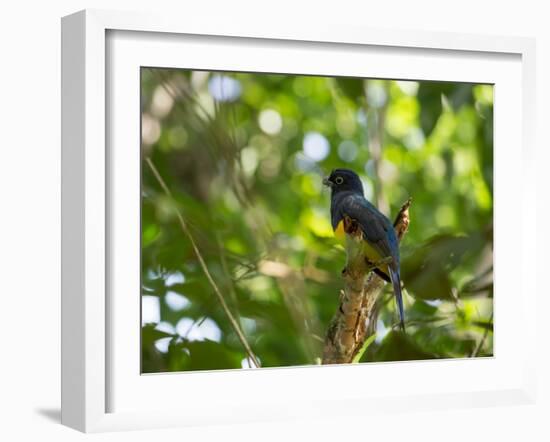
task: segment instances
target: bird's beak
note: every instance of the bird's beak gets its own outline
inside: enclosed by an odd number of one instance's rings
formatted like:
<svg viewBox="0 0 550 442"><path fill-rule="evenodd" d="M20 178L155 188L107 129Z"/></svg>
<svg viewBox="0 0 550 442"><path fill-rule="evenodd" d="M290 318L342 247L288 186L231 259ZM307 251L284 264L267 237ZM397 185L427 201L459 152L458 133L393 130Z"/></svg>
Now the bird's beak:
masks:
<svg viewBox="0 0 550 442"><path fill-rule="evenodd" d="M323 181L323 185L330 187L334 186L333 185L333 184L329 179L329 177L324 177L322 183Z"/></svg>

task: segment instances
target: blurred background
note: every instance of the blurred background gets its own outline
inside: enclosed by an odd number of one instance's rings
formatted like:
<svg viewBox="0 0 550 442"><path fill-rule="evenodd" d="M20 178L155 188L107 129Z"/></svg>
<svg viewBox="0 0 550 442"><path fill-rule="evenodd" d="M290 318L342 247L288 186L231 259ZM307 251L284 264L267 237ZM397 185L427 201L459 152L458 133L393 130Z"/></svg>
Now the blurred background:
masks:
<svg viewBox="0 0 550 442"><path fill-rule="evenodd" d="M362 356L361 362L491 356L493 351L493 176L493 86L478 84L193 71L141 68L142 159L142 373L319 364L326 329L337 308L346 253L333 236L329 215L330 193L322 185L322 176L341 166L355 170L363 180L366 196L392 219L409 196L413 197L411 225L401 245L407 335L397 332L398 319L390 287L382 295L375 338ZM179 222L177 212L181 214L226 305L220 302ZM171 197L162 189L159 176L171 193Z"/></svg>

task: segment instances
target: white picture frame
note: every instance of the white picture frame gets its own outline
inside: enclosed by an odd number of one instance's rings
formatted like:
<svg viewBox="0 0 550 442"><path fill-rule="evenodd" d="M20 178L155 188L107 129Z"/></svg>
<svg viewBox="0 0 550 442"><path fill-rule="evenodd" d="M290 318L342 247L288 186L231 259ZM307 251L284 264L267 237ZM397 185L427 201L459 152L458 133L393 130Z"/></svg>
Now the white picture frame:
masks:
<svg viewBox="0 0 550 442"><path fill-rule="evenodd" d="M62 27L62 423L85 432L256 421L333 415L359 415L379 411L452 408L533 402L536 393L533 339L525 339L524 348L509 359L506 347L514 342L510 319L520 320L534 302L536 288L534 278L517 278L512 287L499 283L499 269L503 279L520 262L520 275L527 275L527 257L536 255L535 243L525 234L526 220L535 218L535 189L533 167L533 120L535 93L535 48L533 39L406 31L394 31L333 26L285 29L263 23L235 28L229 23L210 23L187 18L93 10L86 10L63 18ZM496 84L495 118L509 137L495 132L495 150L517 140L516 152L521 160L522 187L505 189L522 202L522 218L511 222L522 232L521 241L509 251L502 247L495 229L496 286L503 293L516 289L520 294L511 302L504 294L495 306L495 357L486 360L411 362L404 364L364 364L360 366L310 367L143 376L136 369L135 351L127 354L117 350L116 340L124 338L118 330L127 330L126 321L139 324L139 317L119 318L110 295L113 286L111 265L118 260L112 246L120 232L112 218L121 199L116 195L118 166L128 153L120 151L113 157L108 143L117 143L118 131L109 131L106 122L118 116L116 107L110 108L110 82L118 80L109 67L122 52L113 49L109 39L118 35L133 37L126 47L130 55L135 45L155 41L154 53L160 54L165 44L185 44L185 38L235 42L235 47L253 51L264 43L306 52L318 48L333 51L371 50L383 57L386 52L398 51L397 58L414 52L430 59L430 70L438 70L437 58L460 57L475 66L490 58L510 61L510 76L489 67L487 81L497 74L504 85L499 99L499 80ZM414 379L423 379L443 370L453 376L454 390L448 390L435 379L421 389L398 385L392 390L355 388L355 394L344 395L337 392L316 394L314 382L323 381L326 389L337 382L351 385L365 375L401 377L406 370ZM186 406L147 407L138 400L185 384L179 376L190 376L197 392L213 383L220 397ZM268 384L281 391L284 385L291 392L276 396L274 391L266 391L267 400L244 398L238 399L228 384L258 392ZM495 381L485 386L466 383L472 372L484 370ZM530 318L522 332L525 337L533 336L536 325ZM484 78L469 71L457 74L463 81ZM495 176L506 170L506 161L495 160ZM503 223L505 207L499 212L495 196L495 219ZM422 78L422 65L412 59L409 68L417 67L419 74L413 78ZM499 108L500 103L519 103L520 109ZM128 67L139 65L140 57L128 57ZM515 127L505 123L520 113ZM292 397L293 392L308 395L301 401ZM114 390L121 399L115 407L112 400ZM139 107L128 112L139 120ZM441 64L440 77L450 67ZM332 75L342 68L320 72ZM338 401L338 407L328 407L332 401ZM514 263L506 257L515 253ZM506 374L499 378L494 369ZM516 308L516 318L510 318ZM254 59L247 64L254 67Z"/></svg>

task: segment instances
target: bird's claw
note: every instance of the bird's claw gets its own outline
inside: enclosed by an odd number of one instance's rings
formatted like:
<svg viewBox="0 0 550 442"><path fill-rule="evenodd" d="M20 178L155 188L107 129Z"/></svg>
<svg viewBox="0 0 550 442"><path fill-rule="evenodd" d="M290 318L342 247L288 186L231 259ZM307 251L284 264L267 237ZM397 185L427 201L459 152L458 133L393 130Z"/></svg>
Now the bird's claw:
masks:
<svg viewBox="0 0 550 442"><path fill-rule="evenodd" d="M368 258L365 258L365 262L367 266L369 271L371 271L376 268L389 264L393 261L393 257L389 256L374 262L369 260Z"/></svg>

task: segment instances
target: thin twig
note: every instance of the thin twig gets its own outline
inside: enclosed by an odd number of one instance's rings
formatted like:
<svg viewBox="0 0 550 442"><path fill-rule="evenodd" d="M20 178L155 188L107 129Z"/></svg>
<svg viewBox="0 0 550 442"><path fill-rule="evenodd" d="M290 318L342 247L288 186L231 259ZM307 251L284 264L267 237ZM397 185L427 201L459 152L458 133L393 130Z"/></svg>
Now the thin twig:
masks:
<svg viewBox="0 0 550 442"><path fill-rule="evenodd" d="M473 352L472 351L471 357L477 357L483 346L488 336L489 330L488 326L484 332L482 338ZM493 313L491 313L491 316L489 321L490 323L493 319Z"/></svg>
<svg viewBox="0 0 550 442"><path fill-rule="evenodd" d="M253 352L237 321L231 312L224 298L210 273L202 255L181 213L177 207L174 207L178 220L182 230L189 240L201 267L220 302L221 305L229 320L232 327L236 333L244 348L247 354L257 367L261 366L256 356ZM172 194L156 168L150 158L146 157L146 161L151 170L164 192L173 200Z"/></svg>

